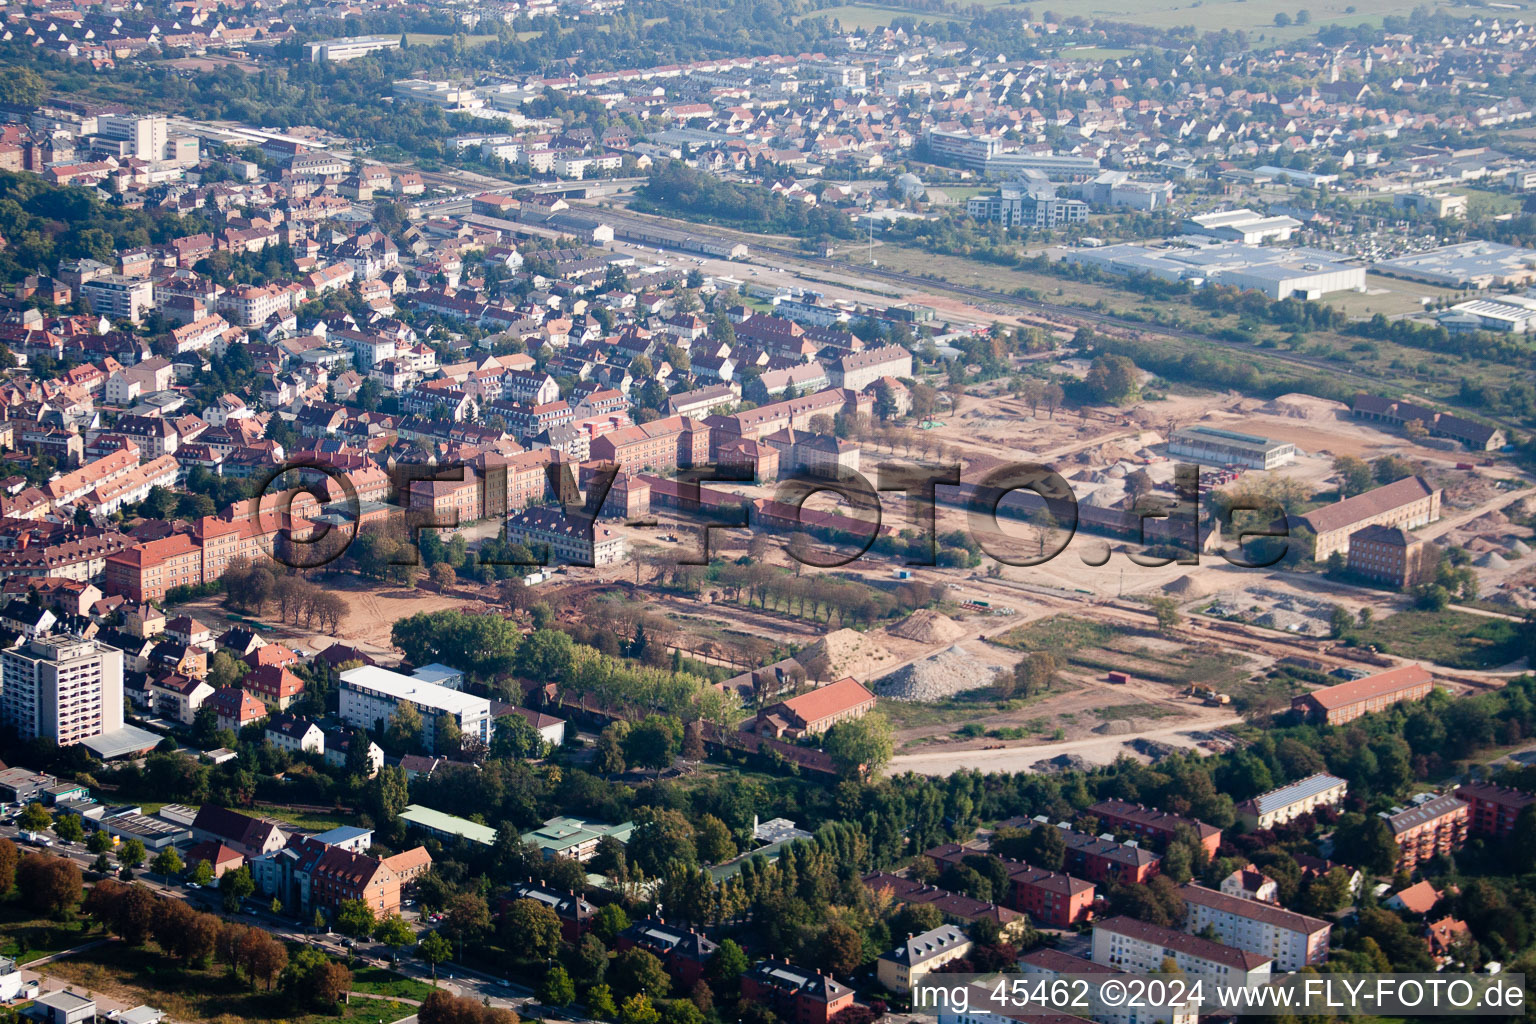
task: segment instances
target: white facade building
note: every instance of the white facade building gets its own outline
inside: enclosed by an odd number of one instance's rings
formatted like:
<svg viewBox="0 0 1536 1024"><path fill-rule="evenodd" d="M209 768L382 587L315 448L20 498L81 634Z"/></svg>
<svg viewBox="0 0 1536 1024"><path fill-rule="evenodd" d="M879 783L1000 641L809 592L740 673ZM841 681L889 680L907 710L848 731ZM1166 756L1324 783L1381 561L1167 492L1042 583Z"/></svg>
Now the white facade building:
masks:
<svg viewBox="0 0 1536 1024"><path fill-rule="evenodd" d="M1271 959L1279 970L1293 972L1309 965L1324 963L1328 954L1331 924L1324 920L1297 913L1263 902L1245 899L1186 883L1178 890L1187 907L1186 930L1195 933L1210 927L1224 944Z"/></svg>
<svg viewBox="0 0 1536 1024"><path fill-rule="evenodd" d="M123 729L123 653L107 645L66 636L38 637L21 646L0 652L0 720L15 728L23 740L46 736L64 746Z"/></svg>
<svg viewBox="0 0 1536 1024"><path fill-rule="evenodd" d="M349 724L369 731L386 727L398 706L408 703L414 706L422 718L423 738L428 747L435 749L438 724L442 718L451 718L463 736L489 743L493 734L490 700L376 666L361 666L342 673L339 709L341 718Z"/></svg>

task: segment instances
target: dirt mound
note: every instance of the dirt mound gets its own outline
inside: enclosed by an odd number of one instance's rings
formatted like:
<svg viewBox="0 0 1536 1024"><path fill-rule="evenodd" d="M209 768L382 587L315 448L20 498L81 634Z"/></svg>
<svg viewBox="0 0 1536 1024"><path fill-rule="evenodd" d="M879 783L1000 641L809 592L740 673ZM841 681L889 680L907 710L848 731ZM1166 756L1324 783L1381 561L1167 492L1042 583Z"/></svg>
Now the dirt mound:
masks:
<svg viewBox="0 0 1536 1024"><path fill-rule="evenodd" d="M1188 575L1184 575L1162 587L1165 594L1181 600L1195 600L1209 595L1212 591L1210 587Z"/></svg>
<svg viewBox="0 0 1536 1024"><path fill-rule="evenodd" d="M1348 411L1348 407L1342 402L1331 401L1303 394L1293 393L1280 396L1260 407L1260 411L1270 414L1308 420L1331 420L1339 418Z"/></svg>
<svg viewBox="0 0 1536 1024"><path fill-rule="evenodd" d="M951 644L963 638L968 633L963 627L947 616L931 609L918 609L901 622L889 628L888 632L897 637L925 644Z"/></svg>
<svg viewBox="0 0 1536 1024"><path fill-rule="evenodd" d="M875 682L873 688L877 695L901 701L931 701L942 700L957 693L989 686L1000 669L981 660L958 645L954 645L919 661L902 667Z"/></svg>
<svg viewBox="0 0 1536 1024"><path fill-rule="evenodd" d="M1104 735L1126 735L1134 732L1134 727L1131 721L1123 719L1111 719L1093 728L1093 733Z"/></svg>
<svg viewBox="0 0 1536 1024"><path fill-rule="evenodd" d="M889 670L899 659L882 642L883 634L864 634L851 629L844 628L833 631L795 656L797 660L806 665L823 655L827 658L826 678L834 679L850 676L862 680L874 678Z"/></svg>
<svg viewBox="0 0 1536 1024"><path fill-rule="evenodd" d="M1031 769L1036 772L1043 773L1049 773L1087 771L1095 767L1092 763L1078 755L1072 754L1060 754L1048 759L1043 759L1032 764Z"/></svg>

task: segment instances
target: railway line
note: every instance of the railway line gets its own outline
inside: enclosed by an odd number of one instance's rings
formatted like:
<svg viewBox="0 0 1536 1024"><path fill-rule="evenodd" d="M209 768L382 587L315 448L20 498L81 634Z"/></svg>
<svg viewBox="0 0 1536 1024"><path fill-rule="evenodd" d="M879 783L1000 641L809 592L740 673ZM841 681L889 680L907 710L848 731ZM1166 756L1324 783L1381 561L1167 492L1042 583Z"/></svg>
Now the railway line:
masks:
<svg viewBox="0 0 1536 1024"><path fill-rule="evenodd" d="M1217 345L1234 351L1247 352L1247 346L1197 331L1141 322L1075 306L1023 298L1004 292L929 278L907 272L855 263L837 258L812 256L798 251L757 244L754 251L842 272L874 277L920 289L953 294L981 301L1001 308L1019 310L1059 320L1086 322L1136 333L1148 333ZM1373 384L1371 378L1339 366L1331 361L1301 354L1267 351L1265 357L1300 368L1358 381L1363 385Z"/></svg>

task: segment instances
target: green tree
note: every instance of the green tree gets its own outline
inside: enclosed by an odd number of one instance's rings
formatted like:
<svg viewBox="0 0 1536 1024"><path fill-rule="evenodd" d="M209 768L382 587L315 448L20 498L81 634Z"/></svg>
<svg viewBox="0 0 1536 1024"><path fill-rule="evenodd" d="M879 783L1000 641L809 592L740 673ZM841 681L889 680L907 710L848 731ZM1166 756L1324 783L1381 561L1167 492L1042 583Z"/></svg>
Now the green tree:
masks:
<svg viewBox="0 0 1536 1024"><path fill-rule="evenodd" d="M185 866L175 847L169 846L155 856L150 869L156 874L168 879L180 875Z"/></svg>
<svg viewBox="0 0 1536 1024"><path fill-rule="evenodd" d="M542 1002L557 1007L569 1006L575 1000L575 987L570 975L563 966L555 965L546 973L539 990L539 997Z"/></svg>
<svg viewBox="0 0 1536 1024"><path fill-rule="evenodd" d="M1337 849L1348 851L1351 861L1366 871L1378 874L1389 874L1396 865L1400 852L1385 821L1373 814L1348 813L1340 819L1335 830L1335 845Z"/></svg>
<svg viewBox="0 0 1536 1024"><path fill-rule="evenodd" d="M433 931L421 939L417 947L417 953L420 959L429 964L432 968L433 984L436 985L438 965L448 961L452 955L452 946L440 932Z"/></svg>
<svg viewBox="0 0 1536 1024"><path fill-rule="evenodd" d="M409 792L408 781L404 771L397 764L384 767L369 783L366 792L366 803L376 822L381 824L394 821L409 803Z"/></svg>
<svg viewBox="0 0 1536 1024"><path fill-rule="evenodd" d="M561 939L561 922L553 908L536 900L524 898L513 901L502 914L501 933L508 948L517 948L527 956L534 959L551 957L558 951Z"/></svg>
<svg viewBox="0 0 1536 1024"><path fill-rule="evenodd" d="M822 749L831 757L839 772L845 778L860 778L875 774L888 763L894 752L894 735L888 720L880 712L871 712L858 719L838 723L827 730L822 739Z"/></svg>
<svg viewBox="0 0 1536 1024"><path fill-rule="evenodd" d="M1098 403L1119 404L1133 398L1139 391L1139 370L1129 358L1119 355L1100 355L1094 359L1084 382L1087 393L1092 400Z"/></svg>
<svg viewBox="0 0 1536 1024"><path fill-rule="evenodd" d="M705 863L718 864L727 861L736 856L737 849L728 827L716 816L707 813L701 816L695 836L695 845L699 856Z"/></svg>
<svg viewBox="0 0 1536 1024"><path fill-rule="evenodd" d="M91 833L87 840L87 848L91 853L104 854L112 851L113 845L111 834L102 829L97 829Z"/></svg>
<svg viewBox="0 0 1536 1024"><path fill-rule="evenodd" d="M335 929L345 935L358 939L370 936L378 922L372 909L365 901L355 900L343 900L337 907L334 922Z"/></svg>
<svg viewBox="0 0 1536 1024"><path fill-rule="evenodd" d="M144 844L139 839L129 839L122 842L118 848L116 856L119 863L130 869L135 869L144 863L147 854Z"/></svg>
<svg viewBox="0 0 1536 1024"><path fill-rule="evenodd" d="M680 749L682 729L676 720L666 716L652 714L630 729L624 740L624 756L628 763L659 770L670 765Z"/></svg>
<svg viewBox="0 0 1536 1024"><path fill-rule="evenodd" d="M622 932L630 927L631 922L629 917L622 907L615 903L610 903L599 908L593 917L592 930L605 943L612 944Z"/></svg>
<svg viewBox="0 0 1536 1024"><path fill-rule="evenodd" d="M200 859L195 863L189 880L200 886L208 886L214 881L213 868L210 862L206 859Z"/></svg>
<svg viewBox="0 0 1536 1024"><path fill-rule="evenodd" d="M1344 498L1352 497L1371 489L1375 484L1371 466L1358 457L1345 455L1338 457L1333 461L1332 468L1339 481L1340 496Z"/></svg>
<svg viewBox="0 0 1536 1024"><path fill-rule="evenodd" d="M53 831L63 840L70 843L80 842L84 837L84 827L80 816L72 813L63 813L56 818L53 824Z"/></svg>
<svg viewBox="0 0 1536 1024"><path fill-rule="evenodd" d="M410 945L415 939L415 933L399 914L390 914L377 922L373 932L374 939L394 950Z"/></svg>
<svg viewBox="0 0 1536 1024"><path fill-rule="evenodd" d="M222 904L225 912L231 914L238 912L243 902L255 892L255 884L248 866L243 866L229 871L220 877L219 886L222 897Z"/></svg>
<svg viewBox="0 0 1536 1024"><path fill-rule="evenodd" d="M619 991L636 995L654 995L658 997L665 997L670 989L670 977L661 961L654 955L646 950L636 947L618 953L607 976Z"/></svg>
<svg viewBox="0 0 1536 1024"><path fill-rule="evenodd" d="M611 1021L617 1016L618 1012L610 986L604 983L600 983L588 988L585 1004L591 1016L598 1020Z"/></svg>
<svg viewBox="0 0 1536 1024"><path fill-rule="evenodd" d="M659 1024L660 1014L654 1007L647 995L643 993L638 993L625 1000L619 1012L619 1024Z"/></svg>
<svg viewBox="0 0 1536 1024"><path fill-rule="evenodd" d="M49 811L39 802L29 802L23 810L18 818L17 824L21 829L29 831L44 831L51 827L53 818Z"/></svg>

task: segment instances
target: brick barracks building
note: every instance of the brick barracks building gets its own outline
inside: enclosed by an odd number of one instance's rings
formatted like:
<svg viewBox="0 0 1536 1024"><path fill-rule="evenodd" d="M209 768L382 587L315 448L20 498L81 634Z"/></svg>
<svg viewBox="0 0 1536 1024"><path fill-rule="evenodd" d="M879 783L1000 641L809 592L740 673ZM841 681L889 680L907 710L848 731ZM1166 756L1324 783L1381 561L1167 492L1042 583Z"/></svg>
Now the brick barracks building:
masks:
<svg viewBox="0 0 1536 1024"><path fill-rule="evenodd" d="M241 556L253 560L270 555L282 529L292 524L292 536L299 541L308 537L312 529L308 520L267 513L255 520L242 517L233 522L207 516L194 525L192 532L141 543L106 558L104 592L109 595L121 595L136 604L163 599L170 589L211 582L221 578L230 561Z"/></svg>
<svg viewBox="0 0 1536 1024"><path fill-rule="evenodd" d="M1094 805L1086 813L1097 818L1104 828L1121 828L1165 843L1173 839L1179 826L1186 826L1192 830L1209 855L1214 856L1221 842L1222 830L1197 820L1118 800L1107 800Z"/></svg>

